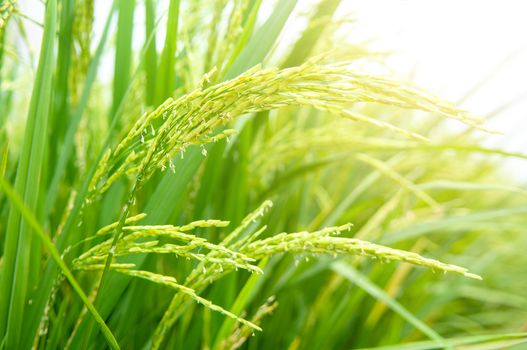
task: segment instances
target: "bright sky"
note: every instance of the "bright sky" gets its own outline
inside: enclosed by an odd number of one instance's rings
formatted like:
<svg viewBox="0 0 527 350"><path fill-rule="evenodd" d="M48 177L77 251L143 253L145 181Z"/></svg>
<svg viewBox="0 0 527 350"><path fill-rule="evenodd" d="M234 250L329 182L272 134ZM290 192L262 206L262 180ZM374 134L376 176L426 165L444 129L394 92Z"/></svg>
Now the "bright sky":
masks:
<svg viewBox="0 0 527 350"><path fill-rule="evenodd" d="M499 146L509 151L527 153L527 1L517 0L366 0L344 1L341 11L351 13L356 20L355 31L349 35L352 40L373 38L373 47L382 50L390 50L396 52L388 61L389 66L395 71L403 75L412 75L417 85L454 102L460 101L466 93L488 76L487 82L465 101L461 102L461 106L477 116L485 116L506 103L515 102L489 122L492 128L501 131L504 135L492 136L489 144ZM527 182L527 161L513 161L510 166L522 182Z"/></svg>

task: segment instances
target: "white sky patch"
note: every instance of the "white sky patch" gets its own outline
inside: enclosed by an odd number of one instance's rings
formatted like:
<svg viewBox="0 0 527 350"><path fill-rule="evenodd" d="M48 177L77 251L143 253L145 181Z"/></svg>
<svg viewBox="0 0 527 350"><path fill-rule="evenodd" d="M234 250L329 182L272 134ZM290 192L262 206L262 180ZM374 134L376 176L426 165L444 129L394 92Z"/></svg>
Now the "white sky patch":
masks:
<svg viewBox="0 0 527 350"><path fill-rule="evenodd" d="M357 21L349 37L352 41L372 39L372 49L395 52L386 62L394 72L403 77L410 77L418 85L440 96L459 104L474 115L484 117L505 104L509 106L488 122L491 128L501 131L505 135L489 136L487 146L497 146L511 152L527 153L527 22L525 18L527 11L527 2L519 0L364 0L360 1L343 1L337 16L351 16ZM527 182L527 161L513 160L508 165L521 181ZM488 76L484 84L468 98L462 101L463 97Z"/></svg>

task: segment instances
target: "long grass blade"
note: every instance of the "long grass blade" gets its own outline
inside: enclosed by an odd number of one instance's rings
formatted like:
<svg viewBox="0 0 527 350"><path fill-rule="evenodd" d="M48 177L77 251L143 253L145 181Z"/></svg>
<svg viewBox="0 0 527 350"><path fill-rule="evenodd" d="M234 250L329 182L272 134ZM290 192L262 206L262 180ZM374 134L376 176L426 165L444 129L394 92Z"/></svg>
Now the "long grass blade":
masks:
<svg viewBox="0 0 527 350"><path fill-rule="evenodd" d="M444 346L444 339L436 332L420 320L403 306L391 297L384 291L373 283L366 277L350 265L342 261L339 261L331 265L332 270L339 274L362 289L376 299L384 303L391 309L402 317L420 331L431 339L435 341L435 346Z"/></svg>
<svg viewBox="0 0 527 350"><path fill-rule="evenodd" d="M13 206L25 219L42 242L55 262L60 268L61 271L86 306L103 333L108 342L108 345L113 349L119 349L119 346L112 333L76 280L72 273L62 259L54 244L49 237L49 235L44 232L37 219L30 210L23 202L21 198L10 185L6 182L4 178L0 178L0 186L9 198Z"/></svg>
<svg viewBox="0 0 527 350"><path fill-rule="evenodd" d="M52 76L54 64L54 52L57 15L57 0L51 0L46 4L45 27L36 78L32 94L26 127L22 152L20 157L15 184L15 189L24 199L30 210L36 211L39 203L41 178L46 148L47 128L51 103ZM0 279L0 339L5 339L5 347L10 348L18 348L23 332L23 323L27 302L26 298L30 290L34 287L41 255L39 242L32 239L31 228L21 217L18 211L11 209L9 216L4 248L3 263Z"/></svg>

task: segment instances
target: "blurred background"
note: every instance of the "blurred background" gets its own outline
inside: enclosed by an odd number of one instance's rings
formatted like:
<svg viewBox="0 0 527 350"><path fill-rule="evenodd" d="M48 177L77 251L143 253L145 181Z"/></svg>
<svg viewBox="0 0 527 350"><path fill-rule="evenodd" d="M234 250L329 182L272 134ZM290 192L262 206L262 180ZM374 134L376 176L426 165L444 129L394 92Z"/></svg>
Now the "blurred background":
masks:
<svg viewBox="0 0 527 350"><path fill-rule="evenodd" d="M458 122L443 121L442 117L399 111L380 105L353 104L354 110L430 136L438 148L422 148L390 130L357 123L338 123L333 115L308 109L288 108L236 124L242 136L193 157L175 157L178 166L195 166L185 179L179 173L159 172L138 198L135 208L156 216L152 223L184 224L197 219L222 218L237 223L265 199L274 196L275 206L263 223L269 226L266 234L319 228L353 221L355 228L346 235L417 252L448 262L470 267L485 277L481 284L449 276L439 276L403 265L382 264L362 258L345 261L352 274L335 271L330 259L297 259L287 255L274 258L252 304L252 311L274 294L282 305L263 326L269 332L249 342L274 348L302 349L377 346L437 337L434 332L446 337L522 331L527 329L525 230L527 190L511 184L527 185L527 162L518 155L497 158L501 150L488 157L479 145L526 154L527 72L527 25L522 1L476 1L342 0L332 19L319 17L318 0L300 0L281 32L277 45L260 56L264 66L287 66L291 52L295 66L305 60L293 49L305 33L320 27L323 34L311 53L318 54L334 48L334 60L356 59L353 64L368 64L367 68L425 89L464 108L477 117L488 119L488 127L502 134L487 134ZM131 53L115 58L120 43L130 49L126 36L119 36L114 20L103 54L83 124L78 129L79 140L68 139L76 147L58 189L50 190L56 204L44 221L52 229L59 227L72 190L78 186L88 166L96 167L96 155L102 144L115 105L123 102L123 131L129 130L131 124L152 103L143 101L149 86L141 75L130 83L130 95L112 94L112 84L131 78L119 73L124 61L137 68L145 36L145 0L136 0L133 22ZM231 26L210 26L212 14L219 1L184 1L182 36L174 53L177 83L176 96L192 91L203 74L213 65L229 63L207 58L210 46L220 58L223 46L214 47L215 39L230 45L224 34ZM8 132L12 156L7 174L13 177L24 118L31 94L42 31L43 0L20 0L23 28L10 31L15 59L10 61L16 78L8 81L16 93L9 117L17 120ZM115 294L115 300L130 300L123 304L110 302L112 327L123 344L144 343L169 302L170 291L135 281L133 287ZM71 224L71 237L95 231L117 219L130 187L125 178L82 213L84 227ZM209 343L206 327L193 326L210 321L215 332L224 321L221 315L209 315L205 312L191 313L177 324L170 340L182 345ZM220 305L231 305L248 276L234 277L216 284L203 294ZM93 19L90 11L84 18L95 21L83 41L94 53L112 2L96 0ZM148 261L148 267L181 279L192 266L173 257L156 257ZM156 59L165 42L168 0L156 2ZM285 0L263 1L257 19L258 31L269 17L285 13ZM53 147L56 140L67 139L59 126L74 125L60 109L48 140ZM78 323L74 311L66 321L57 317L48 329L58 333ZM85 80L84 72L79 68L71 89L63 89L73 102ZM156 184L165 179L178 190L163 197ZM221 231L198 232L214 242L219 242ZM48 163L54 168L64 149L58 146ZM256 39L245 47L250 52L262 45ZM226 24L230 10L227 6L224 14L217 23ZM392 296L410 311L393 307ZM159 97L173 96L174 89L167 89ZM255 64L247 61L236 75ZM364 152L376 155L374 159L359 157ZM61 296L58 300L68 307L69 298ZM186 327L191 324L194 334L187 337ZM387 297L375 292L386 287ZM83 57L79 49L72 58ZM200 7L189 12L189 4ZM121 136L109 134L116 142ZM231 8L233 0L223 0ZM144 311L153 315L143 319ZM76 341L84 336L78 331Z"/></svg>
<svg viewBox="0 0 527 350"><path fill-rule="evenodd" d="M485 137L485 146L498 147L510 152L524 152L527 148L527 139L524 135L527 124L527 40L526 2L517 0L466 0L462 1L450 0L350 0L343 1L336 12L335 19L344 21L345 38L354 43L366 43L370 49L386 53L384 62L393 75L412 82L441 97L456 103L476 116L489 118L489 127L503 134ZM281 44L285 45L295 39L307 24L307 15L318 1L312 0L301 0L296 7L296 16L291 18L282 34ZM42 22L43 4L34 0L20 0L20 6L24 13L37 22ZM111 1L96 1L94 35L98 37L103 26L103 22L111 4ZM520 181L527 181L527 163L516 159L508 159L506 163L507 170L517 176ZM136 24L134 36L139 51L144 37L144 14L142 5L136 8ZM27 22L28 39L33 43L33 57L37 57L40 40L41 29L38 25ZM101 82L112 78L113 54L109 52L100 71ZM276 4L271 1L264 2L259 16L262 23ZM158 39L161 46L165 26L160 24ZM159 4L160 8L169 7L167 2ZM453 123L452 127L465 127L459 123Z"/></svg>

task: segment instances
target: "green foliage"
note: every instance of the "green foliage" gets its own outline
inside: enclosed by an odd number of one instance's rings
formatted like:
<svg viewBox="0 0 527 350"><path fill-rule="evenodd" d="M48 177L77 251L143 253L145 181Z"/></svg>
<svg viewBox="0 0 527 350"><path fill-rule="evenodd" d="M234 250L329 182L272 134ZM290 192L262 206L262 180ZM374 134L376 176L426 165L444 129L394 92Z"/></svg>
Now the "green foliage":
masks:
<svg viewBox="0 0 527 350"><path fill-rule="evenodd" d="M333 348L406 349L494 349L525 344L526 297L524 235L527 190L502 173L503 158L527 156L481 146L487 130L480 119L409 84L373 73L379 54L343 39L338 32L338 0L321 0L310 10L295 1L224 0L114 1L100 29L94 26L100 3L89 0L46 1L39 60L32 62L23 24L30 20L12 0L0 4L0 243L0 349L199 348L329 349ZM307 26L293 39L284 35L285 27L305 15ZM17 68L24 59L35 65L35 73ZM113 73L109 81L101 68L113 63ZM447 122L464 127L455 132ZM28 88L18 82L33 81Z"/></svg>

